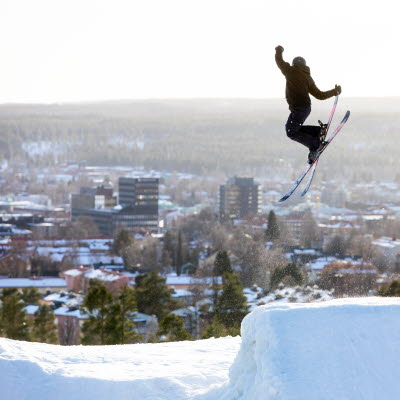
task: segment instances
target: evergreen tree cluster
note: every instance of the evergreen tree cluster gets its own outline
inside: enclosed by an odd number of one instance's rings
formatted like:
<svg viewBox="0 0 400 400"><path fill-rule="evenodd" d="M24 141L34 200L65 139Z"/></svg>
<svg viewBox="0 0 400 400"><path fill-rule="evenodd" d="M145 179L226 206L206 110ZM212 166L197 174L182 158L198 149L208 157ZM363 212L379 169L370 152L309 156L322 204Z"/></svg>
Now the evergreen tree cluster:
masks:
<svg viewBox="0 0 400 400"><path fill-rule="evenodd" d="M222 250L217 253L214 263L213 273L215 277L220 277L222 281L222 288L214 282L213 288L214 292L214 300L213 309L205 315L210 322L205 328L202 333L202 338L214 337L218 337L230 335L234 336L240 334L240 325L243 319L248 312L247 300L243 293L243 288L238 275L233 271L229 257L225 250Z"/></svg>
<svg viewBox="0 0 400 400"><path fill-rule="evenodd" d="M120 344L133 343L139 341L141 337L134 329L134 323L133 318L137 310L136 303L136 298L134 289L127 287L122 288L118 294L114 295L102 284L95 281L90 288L83 304L83 311L87 314L88 318L83 324L82 333L82 343L93 345Z"/></svg>
<svg viewBox="0 0 400 400"><path fill-rule="evenodd" d="M304 283L305 279L298 265L294 263L290 263L283 267L279 267L274 270L271 275L271 280L270 284L271 288L277 288L280 283L286 280L290 280L290 285L300 285Z"/></svg>
<svg viewBox="0 0 400 400"><path fill-rule="evenodd" d="M164 341L174 341L193 340L193 338L189 332L184 328L184 318L173 314L169 314L164 317L160 324L158 334L160 338Z"/></svg>
<svg viewBox="0 0 400 400"><path fill-rule="evenodd" d="M388 285L384 286L379 289L377 294L380 296L387 297L400 297L400 281L398 280L394 280Z"/></svg>
<svg viewBox="0 0 400 400"><path fill-rule="evenodd" d="M173 291L167 287L165 278L161 277L157 272L153 271L149 273L138 275L135 280L136 288L124 287L117 295L113 295L105 286L93 280L83 305L83 309L89 317L83 324L83 332L82 343L103 345L110 344L122 344L138 342L143 339L135 332L134 316L138 312L156 316L159 322L159 330L155 337L151 337L151 341L160 341L189 340L193 338L184 328L184 322L183 318L170 313L175 309L179 307L179 303L172 297Z"/></svg>
<svg viewBox="0 0 400 400"><path fill-rule="evenodd" d="M177 275L179 276L183 273L193 273L197 267L198 261L198 255L197 251L190 248L188 244L188 241L182 229L170 229L165 233L163 241L162 258L162 263L164 267L173 267Z"/></svg>
<svg viewBox="0 0 400 400"><path fill-rule="evenodd" d="M167 287L165 278L154 271L136 276L136 288L124 287L116 293L112 293L100 281L92 280L82 306L82 310L87 316L82 328L82 344L91 345L104 345L134 343L143 340L135 329L134 318L138 312L156 316L159 324L158 329L150 340L159 341L193 340L193 336L185 327L185 319L171 312L182 306L172 297L173 291ZM0 335L17 340L29 340L47 343L58 343L54 314L50 306L39 303L41 297L36 289L30 288L24 290L4 289L0 298ZM233 270L227 252L223 250L216 254L213 273L215 297L212 308L201 313L206 324L203 328L202 337L215 337L239 334L241 321L248 312L247 304L239 277ZM33 318L28 318L24 308L30 304L37 304L38 308Z"/></svg>
<svg viewBox="0 0 400 400"><path fill-rule="evenodd" d="M41 296L36 288L26 288L21 291L14 289L3 289L0 299L1 304L0 309L0 334L5 337L16 340L35 341L45 343L58 343L54 314L51 308L47 305L38 303ZM34 314L33 320L28 319L27 312L23 309L28 305L38 305L38 309Z"/></svg>
<svg viewBox="0 0 400 400"><path fill-rule="evenodd" d="M178 307L178 302L172 298L173 290L168 288L166 284L166 279L162 277L156 272L152 272L142 275L138 275L135 280L136 288L136 296L138 308L139 311L150 315L155 315L160 322L165 316Z"/></svg>

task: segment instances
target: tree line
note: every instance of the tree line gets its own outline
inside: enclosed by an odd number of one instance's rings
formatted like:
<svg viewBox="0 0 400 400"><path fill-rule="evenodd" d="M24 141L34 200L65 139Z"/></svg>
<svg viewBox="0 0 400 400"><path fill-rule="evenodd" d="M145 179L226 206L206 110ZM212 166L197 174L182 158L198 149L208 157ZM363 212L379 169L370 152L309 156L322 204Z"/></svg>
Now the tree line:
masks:
<svg viewBox="0 0 400 400"><path fill-rule="evenodd" d="M295 165L303 161L305 156L298 145L288 140L284 131L284 124L287 118L285 101L258 100L190 100L182 101L103 103L81 105L15 106L0 106L0 146L4 158L17 161L28 160L32 165L47 166L71 160L101 165L143 165L148 168L163 170L175 170L209 174L215 171L223 171L228 174L243 173L267 173L274 176L287 172L288 164ZM395 112L388 112L385 104L376 103L376 109L367 111L364 105L356 103L357 113L343 133L352 140L338 140L321 167L321 175L327 174L334 168L338 176L351 177L356 181L387 178L395 178L399 165L399 159L392 146L399 126L399 115ZM51 150L29 154L23 149L30 143L48 143ZM323 120L325 111L316 106L315 116Z"/></svg>
<svg viewBox="0 0 400 400"><path fill-rule="evenodd" d="M154 271L136 276L135 287L124 287L114 294L100 281L91 279L89 288L80 309L85 318L82 326L81 343L87 345L101 345L134 343L146 341L154 342L165 341L190 340L201 337L222 336L229 334L239 334L241 321L247 313L247 306L239 276L232 271L227 253L221 252L215 263L214 278L221 277L220 281L215 280L212 289L214 293L212 303L203 305L197 309L196 319L197 328L192 331L185 328L185 319L172 312L184 306L172 296L174 291L166 286L166 279ZM34 287L21 290L13 289L4 289L0 298L0 334L11 339L36 341L46 343L74 344L58 337L53 308L42 302L40 293ZM134 319L138 312L157 317L158 329L153 330L146 339L136 331ZM28 317L26 307L36 305L37 309L32 318Z"/></svg>

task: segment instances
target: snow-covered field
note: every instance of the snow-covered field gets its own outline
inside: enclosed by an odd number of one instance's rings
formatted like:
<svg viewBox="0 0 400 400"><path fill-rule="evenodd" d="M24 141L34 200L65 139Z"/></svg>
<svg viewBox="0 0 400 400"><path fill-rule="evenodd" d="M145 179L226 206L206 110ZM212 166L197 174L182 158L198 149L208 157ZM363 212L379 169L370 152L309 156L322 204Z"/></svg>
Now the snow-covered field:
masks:
<svg viewBox="0 0 400 400"><path fill-rule="evenodd" d="M242 339L229 337L192 342L129 345L123 346L64 347L0 339L0 398L8 400L19 399L87 399L178 400L182 399L211 400L331 400L390 400L400 398L400 298L364 298L301 304L277 304L258 307L244 319L242 326Z"/></svg>

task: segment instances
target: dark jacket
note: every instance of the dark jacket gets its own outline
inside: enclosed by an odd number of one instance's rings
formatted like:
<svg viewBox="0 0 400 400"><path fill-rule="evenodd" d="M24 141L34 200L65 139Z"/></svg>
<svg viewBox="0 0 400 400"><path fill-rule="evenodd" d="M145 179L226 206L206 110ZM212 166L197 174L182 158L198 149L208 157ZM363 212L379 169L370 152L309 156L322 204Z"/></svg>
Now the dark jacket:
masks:
<svg viewBox="0 0 400 400"><path fill-rule="evenodd" d="M310 74L310 67L303 65L296 65L292 66L287 62L283 61L282 52L277 51L275 55L275 59L278 66L286 79L286 99L289 105L290 110L297 107L307 107L311 105L311 102L309 94L320 100L325 100L336 95L335 89L324 92L319 90L316 85Z"/></svg>

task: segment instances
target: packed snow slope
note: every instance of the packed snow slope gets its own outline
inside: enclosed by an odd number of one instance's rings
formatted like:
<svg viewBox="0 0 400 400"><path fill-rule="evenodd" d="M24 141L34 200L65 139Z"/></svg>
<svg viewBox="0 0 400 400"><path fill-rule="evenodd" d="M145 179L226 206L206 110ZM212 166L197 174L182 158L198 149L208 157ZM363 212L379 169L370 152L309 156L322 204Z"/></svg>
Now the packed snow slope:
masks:
<svg viewBox="0 0 400 400"><path fill-rule="evenodd" d="M116 346L66 347L14 341L0 338L0 398L7 400L55 400L74 399L117 400L122 399L139 400L262 400L387 400L400 399L400 299L374 298L362 298L303 304L278 304L258 307L242 322L242 338L226 338L189 342Z"/></svg>
<svg viewBox="0 0 400 400"><path fill-rule="evenodd" d="M376 298L334 300L321 303L275 305L258 307L243 320L242 327L242 342L240 350L230 371L230 382L224 387L210 392L201 399L236 400L378 400L400 399L400 299Z"/></svg>
<svg viewBox="0 0 400 400"><path fill-rule="evenodd" d="M162 344L142 344L118 346L76 346L66 347L44 344L23 342L0 338L0 400L7 400L178 400L189 399L227 381L229 369L240 347L240 337L239 338L211 339L199 341Z"/></svg>

